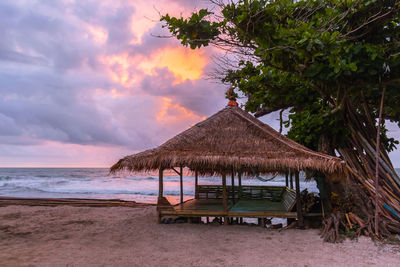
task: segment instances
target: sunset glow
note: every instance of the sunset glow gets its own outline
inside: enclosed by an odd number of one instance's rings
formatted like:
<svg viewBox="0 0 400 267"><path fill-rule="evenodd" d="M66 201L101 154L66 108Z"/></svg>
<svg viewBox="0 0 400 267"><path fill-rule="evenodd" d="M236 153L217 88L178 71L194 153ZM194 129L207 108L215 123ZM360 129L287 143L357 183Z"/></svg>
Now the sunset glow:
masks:
<svg viewBox="0 0 400 267"><path fill-rule="evenodd" d="M177 120L178 121L190 120L197 121L204 120L205 118L194 113L188 109L178 104L174 104L172 103L172 99L165 97L163 97L161 107L159 112L156 117L157 121L161 122L166 123Z"/></svg>
<svg viewBox="0 0 400 267"><path fill-rule="evenodd" d="M181 47L176 47L172 48L166 48L159 51L154 54L149 61L145 61L140 64L140 66L146 73L150 75L154 74L154 68L161 68L165 67L174 74L175 78L174 84L180 83L186 80L196 80L202 78L203 70L207 64L208 60L202 51L196 50L191 50L187 48Z"/></svg>
<svg viewBox="0 0 400 267"><path fill-rule="evenodd" d="M121 54L119 55L114 55L106 57L100 57L100 61L104 64L107 69L108 73L113 81L116 82L125 87L129 87L134 83L136 79L129 69L131 66L128 54Z"/></svg>

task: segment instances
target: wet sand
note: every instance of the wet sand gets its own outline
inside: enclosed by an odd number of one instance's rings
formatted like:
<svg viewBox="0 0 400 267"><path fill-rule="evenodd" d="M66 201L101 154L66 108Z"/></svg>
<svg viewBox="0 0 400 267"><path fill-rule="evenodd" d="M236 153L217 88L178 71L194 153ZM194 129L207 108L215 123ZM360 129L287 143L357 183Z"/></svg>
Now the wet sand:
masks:
<svg viewBox="0 0 400 267"><path fill-rule="evenodd" d="M156 211L154 206L123 207L76 207L65 205L52 207L12 205L0 208L0 266L368 266L399 266L400 258L400 245L376 244L364 236L357 241L348 240L339 244L324 243L316 230L303 230L291 229L282 231L263 229L257 226L176 224L156 224Z"/></svg>

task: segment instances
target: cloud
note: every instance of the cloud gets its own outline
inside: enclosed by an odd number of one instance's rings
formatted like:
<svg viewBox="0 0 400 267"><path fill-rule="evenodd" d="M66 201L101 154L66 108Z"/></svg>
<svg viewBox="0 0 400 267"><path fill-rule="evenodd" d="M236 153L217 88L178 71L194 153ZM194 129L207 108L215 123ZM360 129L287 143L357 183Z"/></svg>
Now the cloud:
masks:
<svg viewBox="0 0 400 267"><path fill-rule="evenodd" d="M208 60L205 55L203 51L196 50L192 50L187 48L179 47L165 47L167 48L157 50L151 57L150 60L142 62L139 66L148 74L152 74L155 68L162 68L164 67L174 74L175 78L174 83L180 83L186 80L197 80L203 77L203 71L208 62Z"/></svg>
<svg viewBox="0 0 400 267"><path fill-rule="evenodd" d="M46 59L42 57L26 55L26 54L15 51L10 50L0 49L0 61L8 61L18 63L28 64L37 65L48 65L48 63Z"/></svg>
<svg viewBox="0 0 400 267"><path fill-rule="evenodd" d="M148 75L143 78L141 88L148 94L161 97L164 96L172 99L180 105L202 116L207 116L218 110L218 107L222 108L226 105L226 101L224 97L225 86L218 84L213 84L209 81L202 79L194 80L196 81L187 80L181 83L175 84L175 76L167 68L154 70L157 74L153 76Z"/></svg>

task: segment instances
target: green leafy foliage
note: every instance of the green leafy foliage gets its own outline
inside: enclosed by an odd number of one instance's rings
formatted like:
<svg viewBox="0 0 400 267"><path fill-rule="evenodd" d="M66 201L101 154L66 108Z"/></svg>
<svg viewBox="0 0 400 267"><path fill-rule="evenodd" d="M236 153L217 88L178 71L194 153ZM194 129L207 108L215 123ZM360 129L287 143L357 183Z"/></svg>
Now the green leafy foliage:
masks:
<svg viewBox="0 0 400 267"><path fill-rule="evenodd" d="M175 35L180 40L183 45L188 46L193 49L208 45L210 41L220 34L219 28L220 24L215 22L206 21L206 17L213 13L202 8L198 13L193 13L191 17L188 19L171 17L167 14L161 17L161 21L165 21L167 24L163 26L168 27L169 31Z"/></svg>

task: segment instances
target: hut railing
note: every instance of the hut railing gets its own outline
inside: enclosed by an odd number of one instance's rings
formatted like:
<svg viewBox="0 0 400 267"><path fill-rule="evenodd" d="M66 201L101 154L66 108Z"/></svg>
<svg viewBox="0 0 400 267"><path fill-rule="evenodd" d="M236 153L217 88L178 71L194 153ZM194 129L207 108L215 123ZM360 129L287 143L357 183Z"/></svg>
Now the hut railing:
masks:
<svg viewBox="0 0 400 267"><path fill-rule="evenodd" d="M242 187L234 186L233 191L232 190L232 186L226 186L228 194L228 198L231 199L235 198L236 199L242 198L247 199L266 199L277 202L281 201L286 188L285 186L240 186ZM222 185L198 185L197 189L197 193L198 199L222 199Z"/></svg>

